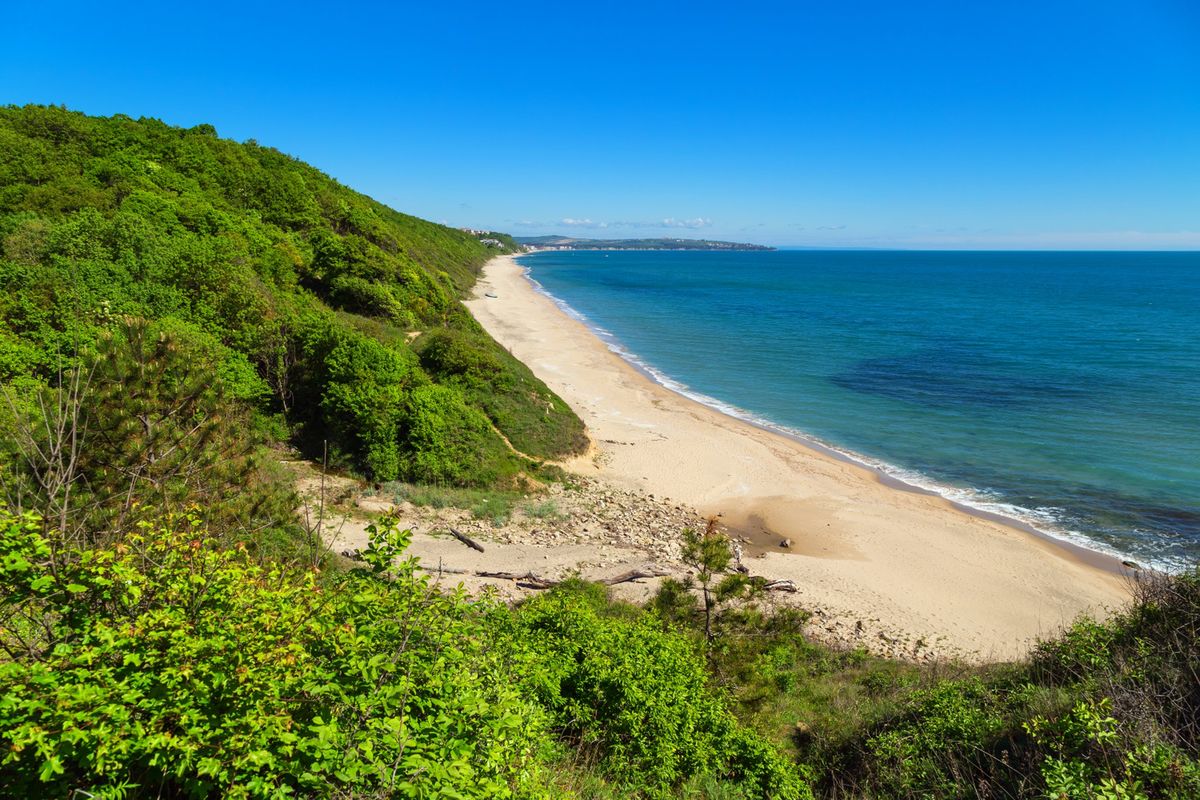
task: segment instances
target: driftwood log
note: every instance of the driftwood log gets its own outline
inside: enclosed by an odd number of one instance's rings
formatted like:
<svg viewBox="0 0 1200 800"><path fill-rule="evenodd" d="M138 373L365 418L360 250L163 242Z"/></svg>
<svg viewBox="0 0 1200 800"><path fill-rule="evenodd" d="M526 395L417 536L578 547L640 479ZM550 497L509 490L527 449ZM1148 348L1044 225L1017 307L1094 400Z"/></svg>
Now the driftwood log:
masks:
<svg viewBox="0 0 1200 800"><path fill-rule="evenodd" d="M477 571L441 566L435 568L422 566L423 570L430 573L453 574L465 574L477 577L514 581L518 587L530 589L543 590L558 585L561 581L545 578L531 572L519 573L504 571ZM669 575L670 571L655 567L643 569L635 569L607 578L601 578L597 582L610 586L643 579Z"/></svg>
<svg viewBox="0 0 1200 800"><path fill-rule="evenodd" d="M798 590L793 580L773 580L763 583L762 589L769 591L784 591L794 593Z"/></svg>
<svg viewBox="0 0 1200 800"><path fill-rule="evenodd" d="M511 580L515 582L518 587L534 589L547 589L557 585L560 581L554 581L540 577L531 572L522 573L478 571L473 574L479 577Z"/></svg>
<svg viewBox="0 0 1200 800"><path fill-rule="evenodd" d="M504 571L473 571L459 568L447 567L440 565L436 568L422 567L426 572L444 574L472 575L478 577L513 581L520 588L543 590L557 586L561 581L545 578L530 571L519 573ZM643 569L632 569L614 576L596 579L596 582L609 586L651 578L668 576L672 571L656 567L647 567ZM794 581L786 579L764 580L760 585L762 590L795 593L799 590ZM451 529L452 533L466 544L482 552L482 548L468 538Z"/></svg>
<svg viewBox="0 0 1200 800"><path fill-rule="evenodd" d="M485 552L484 547L475 540L454 528L450 528L449 531L454 537L467 546L479 552Z"/></svg>
<svg viewBox="0 0 1200 800"><path fill-rule="evenodd" d="M671 574L668 570L653 567L644 570L640 569L631 570L612 577L599 579L597 582L611 586L626 582L634 581L647 578L662 577Z"/></svg>

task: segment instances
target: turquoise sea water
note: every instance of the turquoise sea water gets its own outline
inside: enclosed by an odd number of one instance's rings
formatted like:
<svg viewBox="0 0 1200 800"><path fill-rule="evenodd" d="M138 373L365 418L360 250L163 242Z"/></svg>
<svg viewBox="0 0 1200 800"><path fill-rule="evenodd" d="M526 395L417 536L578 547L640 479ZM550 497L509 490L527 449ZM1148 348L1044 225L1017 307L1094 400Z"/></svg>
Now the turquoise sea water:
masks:
<svg viewBox="0 0 1200 800"><path fill-rule="evenodd" d="M905 251L641 252L541 252L520 259L541 287L597 330L610 345L671 387L730 412L813 438L910 482L968 504L1017 517L1043 530L1147 563L1177 567L1200 559L1200 253L909 252Z"/></svg>

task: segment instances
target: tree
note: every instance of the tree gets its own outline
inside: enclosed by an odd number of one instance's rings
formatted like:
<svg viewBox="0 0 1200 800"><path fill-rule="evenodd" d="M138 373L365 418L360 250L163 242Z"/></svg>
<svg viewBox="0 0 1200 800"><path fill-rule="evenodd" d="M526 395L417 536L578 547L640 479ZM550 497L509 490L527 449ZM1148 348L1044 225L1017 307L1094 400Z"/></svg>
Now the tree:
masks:
<svg viewBox="0 0 1200 800"><path fill-rule="evenodd" d="M681 581L668 578L661 585L652 603L664 623L688 621L697 610L693 592L698 582L703 603L704 632L706 643L711 645L716 637L716 629L721 618L720 607L738 598L754 597L761 589L762 579L749 577L739 565L737 571L727 572L735 559L730 540L719 528L717 516L707 519L705 530L701 533L689 528L683 531L682 560L694 569L696 574Z"/></svg>
<svg viewBox="0 0 1200 800"><path fill-rule="evenodd" d="M216 365L177 336L142 320L126 319L112 335L102 338L98 352L84 359L24 409L14 408L21 461L17 480L5 482L25 489L18 507L36 511L73 546L133 531L149 508L158 516L202 508L214 533L249 532L269 528L295 530L293 493L270 473L249 433L249 411L228 395L222 381L213 377Z"/></svg>
<svg viewBox="0 0 1200 800"><path fill-rule="evenodd" d="M705 530L701 535L692 529L685 529L682 557L684 562L696 569L698 581L701 587L703 603L705 637L709 643L713 640L712 620L715 607L718 599L712 585L714 577L725 571L733 559L728 538L719 529L716 515L708 518Z"/></svg>

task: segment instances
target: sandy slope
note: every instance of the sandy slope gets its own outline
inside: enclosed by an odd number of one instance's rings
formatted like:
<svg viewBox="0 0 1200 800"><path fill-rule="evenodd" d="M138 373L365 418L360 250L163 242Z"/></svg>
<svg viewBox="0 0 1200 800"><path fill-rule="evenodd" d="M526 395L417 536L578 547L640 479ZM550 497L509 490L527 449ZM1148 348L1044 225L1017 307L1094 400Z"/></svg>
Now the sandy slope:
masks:
<svg viewBox="0 0 1200 800"><path fill-rule="evenodd" d="M874 472L719 413L657 385L608 350L590 331L533 288L512 256L490 261L468 306L480 323L569 403L586 422L596 449L570 466L616 484L690 504L705 513L722 513L727 523L750 534L762 557L749 561L754 574L794 579L802 588L800 602L843 624L862 621L867 632L903 631L914 649L936 643L938 650L988 659L1020 655L1034 638L1050 634L1082 612L1120 604L1127 596L1127 578L1014 526L968 514L943 499L885 485ZM777 545L784 536L794 543L786 552Z"/></svg>

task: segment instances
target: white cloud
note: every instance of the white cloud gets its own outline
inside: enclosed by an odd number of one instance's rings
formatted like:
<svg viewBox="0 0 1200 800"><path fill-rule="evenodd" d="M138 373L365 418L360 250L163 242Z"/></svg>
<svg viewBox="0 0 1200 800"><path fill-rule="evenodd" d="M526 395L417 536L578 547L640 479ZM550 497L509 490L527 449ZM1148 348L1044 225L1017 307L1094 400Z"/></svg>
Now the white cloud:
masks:
<svg viewBox="0 0 1200 800"><path fill-rule="evenodd" d="M668 228L682 228L695 229L712 226L712 220L708 218L700 217L689 219L677 219L670 217L662 220L659 227Z"/></svg>
<svg viewBox="0 0 1200 800"><path fill-rule="evenodd" d="M570 228L592 229L596 230L624 228L629 229L698 229L713 226L711 218L704 217L686 218L682 219L669 217L658 220L620 220L612 221L594 220L590 218L564 217L556 221L539 221L524 219L510 222L516 227L541 229Z"/></svg>

